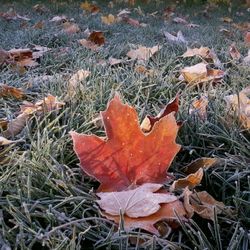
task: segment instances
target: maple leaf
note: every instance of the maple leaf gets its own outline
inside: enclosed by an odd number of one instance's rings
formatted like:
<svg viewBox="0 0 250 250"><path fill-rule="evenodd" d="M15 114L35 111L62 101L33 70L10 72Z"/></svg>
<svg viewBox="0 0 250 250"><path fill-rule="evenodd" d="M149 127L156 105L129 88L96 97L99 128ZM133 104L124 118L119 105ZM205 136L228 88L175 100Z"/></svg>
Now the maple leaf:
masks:
<svg viewBox="0 0 250 250"><path fill-rule="evenodd" d="M155 123L150 133L144 134L140 128L137 115L135 109L125 104L122 104L118 94L110 102L106 111L101 113L107 136L105 140L93 135L79 134L75 132L71 132L74 145L74 150L80 160L81 169L89 175L96 178L101 184L99 191L120 191L132 185L140 185L144 183L163 183L167 180L166 172L175 156L180 149L180 145L176 144L175 140L178 132L178 127L173 112L165 116Z"/></svg>
<svg viewBox="0 0 250 250"><path fill-rule="evenodd" d="M120 215L121 213L131 218L145 217L153 214L159 210L161 206L158 204L163 203L169 203L177 200L177 197L173 195L165 193L154 193L163 187L161 184L146 183L132 190L123 191L117 192L105 192L97 193L97 196L101 198L101 200L96 201L102 209L107 213L111 215Z"/></svg>
<svg viewBox="0 0 250 250"><path fill-rule="evenodd" d="M176 213L180 219L185 220L186 220L185 217L187 214L186 210L183 205L181 201L177 200L170 203L167 203L161 204L161 208L155 213L147 217L131 218L125 215L123 218L124 222L124 229L128 231L129 230L133 229L140 228L157 235L159 236L159 232L154 225L158 222L163 220L167 221L168 225L174 228L178 226L179 225L177 220ZM120 216L114 216L110 215L107 213L103 213L104 216L110 220L111 220L118 224L121 220Z"/></svg>

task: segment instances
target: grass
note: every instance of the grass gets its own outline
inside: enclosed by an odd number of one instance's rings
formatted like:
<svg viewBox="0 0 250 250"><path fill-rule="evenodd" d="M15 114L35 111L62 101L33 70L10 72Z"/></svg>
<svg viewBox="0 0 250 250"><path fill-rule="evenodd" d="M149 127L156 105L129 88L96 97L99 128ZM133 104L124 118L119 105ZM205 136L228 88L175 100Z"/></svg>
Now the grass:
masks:
<svg viewBox="0 0 250 250"><path fill-rule="evenodd" d="M236 93L250 83L250 69L242 64L233 62L228 53L228 47L234 40L243 55L248 52L243 42L242 33L228 24L221 23L218 18L230 15L236 23L246 21L248 13L236 5L230 14L225 6L209 12L211 19L207 19L201 15L194 15L205 6L179 6L176 11L180 15L189 15L192 22L202 25L198 28L187 30L183 25L163 22L160 11L168 4L152 4L148 6L140 5L146 16L139 16L134 9L131 15L148 24L147 28L137 28L123 23L107 26L100 22L100 14L92 16L83 15L78 1L66 2L44 2L50 11L42 14L35 13L31 8L37 1L2 1L0 11L6 11L12 6L20 14L30 16L32 24L44 19L46 25L41 31L30 28L20 29L20 22L0 20L0 47L6 50L13 48L28 47L32 44L47 46L53 50L42 58L38 67L28 70L24 75L19 75L7 67L1 69L0 81L13 86L22 87L27 92L27 100L34 102L50 93L64 100L67 93L67 83L60 75L54 80L28 84L36 76L72 73L80 69L91 70L91 75L88 80L82 82L84 89L78 91L75 98L66 102L64 108L57 112L49 113L42 117L33 117L22 132L13 139L22 139L20 143L0 149L0 249L7 249L231 249L249 249L250 245L250 178L250 140L249 133L241 129L236 118L230 120L223 98L226 94ZM83 175L78 165L78 160L72 148L72 142L68 132L72 130L82 133L104 135L104 131L92 122L97 113L103 110L115 91L119 91L125 100L137 108L141 121L146 114L157 114L164 105L181 90L179 119L186 120L178 135L178 142L183 146L170 169L182 176L181 168L188 163L200 157L219 157L225 160L223 164L205 172L205 176L200 189L206 190L218 200L234 208L234 214L230 216L216 215L215 222L193 217L189 223L182 223L181 228L161 237L153 236L146 232L135 230L127 232L101 216L99 209L96 205L94 191L98 184L91 179ZM214 86L208 84L201 87L189 87L177 80L178 72L181 68L197 63L198 59L183 59L179 57L187 48L166 42L162 33L163 28L169 32L182 30L190 46L208 46L214 49L223 64L227 74L222 83ZM111 56L122 59L133 45L141 44L146 46L163 45L159 53L146 64L159 73L151 78L140 75L129 65L114 67L98 65L98 61L107 59ZM62 14L75 19L83 32L86 28L105 31L106 45L98 52L91 52L78 45L77 39L82 38L83 34L65 35L58 26L48 22L53 16ZM189 107L196 96L205 92L209 93L208 119L204 122L188 114ZM16 116L21 102L13 99L1 98L0 103L0 118L8 117L10 119ZM116 13L126 5L117 5L112 9L107 8L107 1L99 1L103 14ZM219 32L222 25L233 31L233 36L228 38ZM69 53L63 54L59 50L69 46ZM158 10L158 17L146 15ZM236 16L237 11L243 12L244 16ZM135 238L135 244L131 244L130 238Z"/></svg>

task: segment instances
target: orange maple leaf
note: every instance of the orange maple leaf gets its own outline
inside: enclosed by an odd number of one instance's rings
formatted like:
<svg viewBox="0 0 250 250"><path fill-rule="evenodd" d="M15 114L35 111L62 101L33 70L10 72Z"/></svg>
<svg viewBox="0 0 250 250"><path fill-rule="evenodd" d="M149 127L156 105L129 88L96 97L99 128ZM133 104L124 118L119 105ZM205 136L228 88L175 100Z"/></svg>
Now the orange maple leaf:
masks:
<svg viewBox="0 0 250 250"><path fill-rule="evenodd" d="M117 94L110 102L106 111L101 113L107 136L106 140L93 135L79 134L75 132L71 132L74 145L74 149L80 161L81 168L89 175L97 179L101 184L98 191L120 191L132 186L140 185L144 183L164 183L167 179L166 172L175 156L180 149L180 145L176 144L175 140L178 132L178 126L175 119L174 112L170 113L154 123L152 130L148 133L143 133L140 127L137 115L134 108L122 102Z"/></svg>

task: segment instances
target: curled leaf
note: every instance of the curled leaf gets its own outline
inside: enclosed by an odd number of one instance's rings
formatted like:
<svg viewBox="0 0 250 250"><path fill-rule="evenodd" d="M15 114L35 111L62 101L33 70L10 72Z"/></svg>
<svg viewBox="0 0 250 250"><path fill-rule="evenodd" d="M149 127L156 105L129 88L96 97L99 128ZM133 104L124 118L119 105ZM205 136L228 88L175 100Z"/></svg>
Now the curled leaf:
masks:
<svg viewBox="0 0 250 250"><path fill-rule="evenodd" d="M178 179L179 180L174 181L170 188L171 191L182 189L186 188L186 187L190 188L190 189L195 187L195 186L199 185L203 177L203 170L201 167L197 172L190 174L187 177Z"/></svg>

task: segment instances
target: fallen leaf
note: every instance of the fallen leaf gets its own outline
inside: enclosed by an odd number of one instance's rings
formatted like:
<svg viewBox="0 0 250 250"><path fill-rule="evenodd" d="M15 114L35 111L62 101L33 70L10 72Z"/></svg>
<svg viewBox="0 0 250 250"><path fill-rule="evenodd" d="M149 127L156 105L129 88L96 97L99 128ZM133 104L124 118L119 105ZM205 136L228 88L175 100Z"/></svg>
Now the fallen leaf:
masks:
<svg viewBox="0 0 250 250"><path fill-rule="evenodd" d="M175 8L176 7L170 6L166 8L165 8L163 12L163 15L164 19L170 19L170 16L171 18L174 14Z"/></svg>
<svg viewBox="0 0 250 250"><path fill-rule="evenodd" d="M139 21L135 19L127 17L128 16L124 16L122 17L122 21L123 21L135 27L140 27L141 25Z"/></svg>
<svg viewBox="0 0 250 250"><path fill-rule="evenodd" d="M37 12L41 14L45 13L49 11L45 6L46 5L41 4L37 4L33 6L32 9Z"/></svg>
<svg viewBox="0 0 250 250"><path fill-rule="evenodd" d="M232 25L233 27L242 31L249 31L250 29L250 22L245 22L241 23L233 23Z"/></svg>
<svg viewBox="0 0 250 250"><path fill-rule="evenodd" d="M188 24L188 22L184 19L179 17L175 17L174 19L173 17L173 22L180 24Z"/></svg>
<svg viewBox="0 0 250 250"><path fill-rule="evenodd" d="M246 65L250 65L250 48L248 51L248 55L247 56L243 58L243 63Z"/></svg>
<svg viewBox="0 0 250 250"><path fill-rule="evenodd" d="M191 189L195 187L200 184L201 181L203 177L203 170L201 167L199 170L194 173L190 174L186 177L185 178L181 178L173 182L173 183L170 187L170 191L173 192L173 191L183 189L187 187Z"/></svg>
<svg viewBox="0 0 250 250"><path fill-rule="evenodd" d="M37 29L43 29L44 27L44 21L40 21L36 23L32 26L32 28Z"/></svg>
<svg viewBox="0 0 250 250"><path fill-rule="evenodd" d="M237 116L243 128L248 129L250 129L250 98L247 96L250 96L250 87L248 87L239 92L239 94L234 94L223 97L226 102L229 109L236 113Z"/></svg>
<svg viewBox="0 0 250 250"><path fill-rule="evenodd" d="M156 73L156 71L152 69L149 69L142 65L136 65L135 70L134 68L135 72L136 72L140 74L143 74L148 77L153 77Z"/></svg>
<svg viewBox="0 0 250 250"><path fill-rule="evenodd" d="M187 48L187 51L181 56L184 58L188 57L199 56L203 58L211 58L210 55L210 49L207 47L199 47L201 48L197 48L191 49L192 48Z"/></svg>
<svg viewBox="0 0 250 250"><path fill-rule="evenodd" d="M26 125L27 122L29 118L29 115L24 113L22 113L15 118L15 119L8 121L7 129L1 132L3 133L1 133L4 137L8 138L13 137L19 134L23 129Z"/></svg>
<svg viewBox="0 0 250 250"><path fill-rule="evenodd" d="M155 46L150 48L142 46L139 46L138 49L134 49L129 51L127 54L128 57L134 60L147 61L151 57L157 52L161 49L161 46Z"/></svg>
<svg viewBox="0 0 250 250"><path fill-rule="evenodd" d="M191 28L195 28L200 27L200 25L192 23L190 23L186 25L186 27Z"/></svg>
<svg viewBox="0 0 250 250"><path fill-rule="evenodd" d="M69 19L64 15L60 16L56 16L54 17L50 20L49 21L49 22L62 23L67 21Z"/></svg>
<svg viewBox="0 0 250 250"><path fill-rule="evenodd" d="M160 203L169 203L177 200L177 197L171 194L163 193L154 193L163 187L161 184L156 184L146 183L132 190L123 191L117 192L105 192L97 193L97 196L101 198L97 202L102 209L107 213L114 216L122 214L127 216L131 218L146 217L155 213L161 208Z"/></svg>
<svg viewBox="0 0 250 250"><path fill-rule="evenodd" d="M90 71L81 69L83 70L79 70L74 74L73 74L69 80L68 84L68 88L67 95L71 97L73 97L76 93L77 88L81 88L80 82L88 77L91 73Z"/></svg>
<svg viewBox="0 0 250 250"><path fill-rule="evenodd" d="M186 212L182 203L178 200L173 202L169 203L162 204L160 209L155 213L149 216L140 218L131 218L127 216L123 216L124 224L124 228L127 232L128 231L132 229L140 228L157 235L159 236L159 232L154 225L158 222L164 220L169 224L169 226L175 227L178 226L178 219L181 218L179 219L185 220ZM106 213L103 213L104 216L109 219L112 220L118 224L119 224L120 220L121 220L120 216L113 216ZM177 218L176 215L177 214L179 218Z"/></svg>
<svg viewBox="0 0 250 250"><path fill-rule="evenodd" d="M168 115L173 112L174 112L175 115L178 111L179 107L179 96L177 95L174 99L169 102L164 109L162 109L160 113L155 117L154 117L147 115L144 119L141 124L141 128L144 133L146 132L150 132L153 127L155 123L162 119L163 117Z"/></svg>
<svg viewBox="0 0 250 250"><path fill-rule="evenodd" d="M94 135L90 135L79 134L75 132L71 132L74 145L74 150L80 160L80 164L83 171L89 175L97 179L101 184L98 191L121 191L132 185L140 185L146 183L163 183L167 178L166 172L175 156L180 149L180 145L175 143L178 130L178 125L172 112L155 123L150 133L145 134L141 131L135 109L125 104L122 104L117 94L110 102L106 111L101 113L107 135L107 139L102 139Z"/></svg>
<svg viewBox="0 0 250 250"><path fill-rule="evenodd" d="M101 19L102 22L107 25L110 25L116 22L116 19L114 15L110 14L107 16L102 16Z"/></svg>
<svg viewBox="0 0 250 250"><path fill-rule="evenodd" d="M40 100L34 104L29 102L24 102L24 103L21 107L21 111L19 115L14 119L9 121L5 121L7 122L7 127L6 129L2 131L1 135L7 138L12 137L13 137L19 134L24 128L31 115L35 114L36 115L41 115L45 113L60 109L64 104L63 102L59 102L57 98L49 94L48 96L41 100Z"/></svg>
<svg viewBox="0 0 250 250"><path fill-rule="evenodd" d="M197 172L200 168L205 169L207 169L213 167L217 165L221 162L222 162L221 159L216 158L212 158L202 157L204 158L199 158L193 161L182 169L185 173L190 174Z"/></svg>
<svg viewBox="0 0 250 250"><path fill-rule="evenodd" d="M132 11L130 11L126 9L125 9L121 11L116 15L119 17L127 16L132 13L130 12Z"/></svg>
<svg viewBox="0 0 250 250"><path fill-rule="evenodd" d="M250 32L246 32L245 36L244 37L244 41L246 45L250 47Z"/></svg>
<svg viewBox="0 0 250 250"><path fill-rule="evenodd" d="M9 21L10 20L18 20L18 19L26 21L30 21L30 19L26 17L20 15L16 13L17 12L13 10L15 9L10 8L7 12L3 13L4 12L0 12L0 17L1 17Z"/></svg>
<svg viewBox="0 0 250 250"><path fill-rule="evenodd" d="M105 42L105 40L103 32L99 31L93 31L89 36L87 39L81 39L77 41L83 46L87 48L95 51L96 50L100 48Z"/></svg>
<svg viewBox="0 0 250 250"><path fill-rule="evenodd" d="M63 29L65 33L70 34L78 33L80 30L79 26L75 23L68 22L64 22L66 23L63 23Z"/></svg>
<svg viewBox="0 0 250 250"><path fill-rule="evenodd" d="M98 13L99 11L100 13L100 9L97 5L91 4L87 1L86 1L82 3L81 2L80 8L88 12L90 12L94 14Z"/></svg>
<svg viewBox="0 0 250 250"><path fill-rule="evenodd" d="M199 63L193 66L187 67L181 70L181 74L187 83L192 84L198 84L204 82L210 82L208 81L216 82L220 81L224 76L224 72L222 70L212 69L207 69L207 64L205 63Z"/></svg>
<svg viewBox="0 0 250 250"><path fill-rule="evenodd" d="M241 55L237 48L236 49L236 44L234 43L233 42L229 48L229 50L230 56L231 56L233 60L239 60L241 57Z"/></svg>
<svg viewBox="0 0 250 250"><path fill-rule="evenodd" d="M221 214L226 208L223 202L220 202L216 200L209 194L205 191L200 192L194 193L189 196L190 198L190 203L195 213L197 213L200 217L214 221L214 212L215 210L216 214Z"/></svg>
<svg viewBox="0 0 250 250"><path fill-rule="evenodd" d="M178 31L176 36L169 33L165 31L162 33L164 33L166 40L179 44L186 44L188 43L186 39L184 37L181 31Z"/></svg>
<svg viewBox="0 0 250 250"><path fill-rule="evenodd" d="M207 112L208 100L207 96L203 95L200 98L193 101L189 110L189 114L192 115L198 115L199 118L203 121L205 121L207 118Z"/></svg>
<svg viewBox="0 0 250 250"><path fill-rule="evenodd" d="M109 60L109 64L112 66L123 63L124 61L125 60L119 59L115 59L117 58L110 57Z"/></svg>
<svg viewBox="0 0 250 250"><path fill-rule="evenodd" d="M209 47L202 47L198 48L192 48L194 49L188 48L187 51L181 56L185 58L188 57L198 56L201 57L207 61L212 61L215 65L217 67L221 67L221 63L218 58L214 51L213 50L208 48Z"/></svg>
<svg viewBox="0 0 250 250"><path fill-rule="evenodd" d="M220 20L227 23L232 23L233 21L233 19L228 17L222 17Z"/></svg>
<svg viewBox="0 0 250 250"><path fill-rule="evenodd" d="M15 141L9 140L1 136L0 137L0 146L4 146L9 145L17 142Z"/></svg>
<svg viewBox="0 0 250 250"><path fill-rule="evenodd" d="M0 87L0 97L13 97L17 99L22 99L24 97L24 93L22 89L13 87L3 84L1 84Z"/></svg>
<svg viewBox="0 0 250 250"><path fill-rule="evenodd" d="M88 40L98 45L99 46L103 45L105 42L105 40L103 32L99 31L94 31L89 35Z"/></svg>

